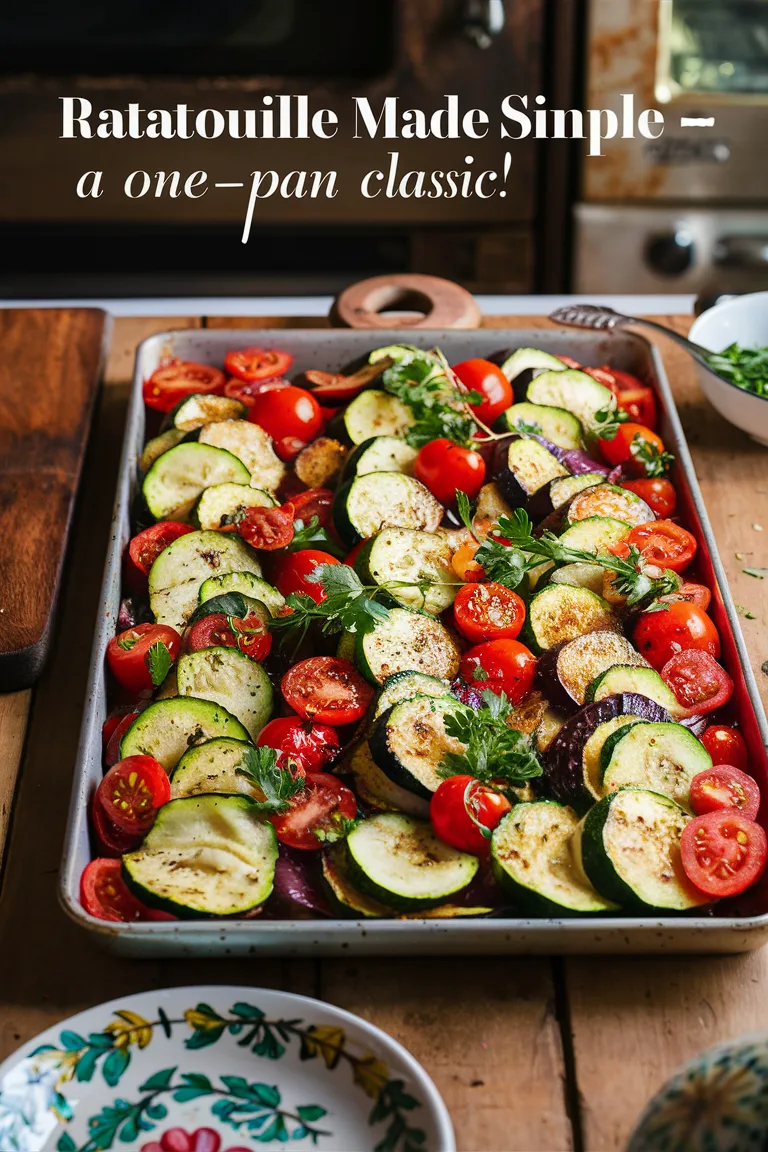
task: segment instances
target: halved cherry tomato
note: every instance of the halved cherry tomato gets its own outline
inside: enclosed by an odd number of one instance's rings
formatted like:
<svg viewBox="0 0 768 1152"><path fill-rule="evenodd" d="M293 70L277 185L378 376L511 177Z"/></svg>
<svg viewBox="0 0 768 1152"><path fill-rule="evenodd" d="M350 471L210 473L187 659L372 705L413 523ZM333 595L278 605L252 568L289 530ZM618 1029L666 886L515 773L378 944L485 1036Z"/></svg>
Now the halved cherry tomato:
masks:
<svg viewBox="0 0 768 1152"><path fill-rule="evenodd" d="M229 647L236 648L255 662L260 663L269 655L272 645L272 635L260 617L255 613L250 613L245 619L229 617L222 613L213 613L195 622L190 629L185 639L186 649L191 652L213 647Z"/></svg>
<svg viewBox="0 0 768 1152"><path fill-rule="evenodd" d="M113 730L110 736L104 752L104 761L107 768L118 762L120 758L120 747L123 736L131 726L134 721L139 714L139 710L135 709L123 717Z"/></svg>
<svg viewBox="0 0 768 1152"><path fill-rule="evenodd" d="M639 448L658 458L664 451L664 444L660 437L650 429L638 423L627 422L620 425L614 439L599 439L599 445L606 462L614 466L626 465L632 473L641 476L646 475L646 467L637 454Z"/></svg>
<svg viewBox="0 0 768 1152"><path fill-rule="evenodd" d="M338 726L353 722L363 717L374 695L374 689L363 678L351 662L337 657L321 656L303 660L292 667L282 679L281 690L286 703L302 718Z"/></svg>
<svg viewBox="0 0 768 1152"><path fill-rule="evenodd" d="M149 571L160 553L178 538L195 530L190 525L172 521L161 521L140 532L130 540L124 560L125 577L134 592L146 592Z"/></svg>
<svg viewBox="0 0 768 1152"><path fill-rule="evenodd" d="M437 836L446 843L459 850L478 856L488 856L490 847L490 835L511 808L510 802L500 793L471 776L462 775L450 777L442 782L432 796L430 803L430 818Z"/></svg>
<svg viewBox="0 0 768 1152"><path fill-rule="evenodd" d="M291 385L287 388L273 389L260 392L248 410L248 418L261 427L272 437L276 451L282 460L289 459L296 455L303 445L313 440L323 425L323 416L319 404L312 394L306 390Z"/></svg>
<svg viewBox="0 0 768 1152"><path fill-rule="evenodd" d="M452 567L459 577L466 582L478 582L484 580L485 574L482 566L476 563L474 558L480 546L476 541L469 541L459 547L452 557Z"/></svg>
<svg viewBox="0 0 768 1152"><path fill-rule="evenodd" d="M657 418L657 411L655 397L652 389L643 385L633 388L624 388L620 386L620 390L617 396L618 407L629 415L631 420L635 421L650 430L655 429Z"/></svg>
<svg viewBox="0 0 768 1152"><path fill-rule="evenodd" d="M536 665L536 659L529 649L515 639L494 639L473 647L466 652L461 661L461 677L480 691L488 689L498 694L504 692L512 704L520 703L532 687Z"/></svg>
<svg viewBox="0 0 768 1152"><path fill-rule="evenodd" d="M624 540L627 545L635 544L648 562L663 568L679 573L689 566L697 552L697 541L690 532L670 520L658 520L635 526Z"/></svg>
<svg viewBox="0 0 768 1152"><path fill-rule="evenodd" d="M141 842L143 835L131 835L118 828L107 816L95 792L91 806L91 815L97 850L98 855L117 859L127 852L134 850Z"/></svg>
<svg viewBox="0 0 768 1152"><path fill-rule="evenodd" d="M336 730L331 726L303 720L296 716L274 718L263 728L256 741L257 745L274 748L279 752L278 765L283 768L289 759L297 764L302 774L321 772L337 758L342 747Z"/></svg>
<svg viewBox="0 0 768 1152"><path fill-rule="evenodd" d="M734 766L723 764L697 774L691 782L690 793L692 807L697 816L708 812L729 809L736 809L747 819L754 820L759 810L761 797L759 787L753 778Z"/></svg>
<svg viewBox="0 0 768 1152"><path fill-rule="evenodd" d="M355 544L347 555L343 562L347 566L353 567L356 559L358 555L365 545L369 542L370 538L359 541L356 545Z"/></svg>
<svg viewBox="0 0 768 1152"><path fill-rule="evenodd" d="M333 775L319 772L307 774L304 787L292 798L290 808L285 812L277 814L271 818L278 840L289 847L304 850L320 849L336 833L341 834L344 820L354 819L357 811L357 803L354 793Z"/></svg>
<svg viewBox="0 0 768 1152"><path fill-rule="evenodd" d="M126 706L125 705L117 708L107 716L102 726L102 750L106 750L115 732L129 716L131 723L136 715L136 709L131 705Z"/></svg>
<svg viewBox="0 0 768 1152"><path fill-rule="evenodd" d="M243 350L231 351L225 356L224 367L230 375L246 382L255 382L284 376L293 362L293 357L289 353L274 349L265 349L258 347L250 347Z"/></svg>
<svg viewBox="0 0 768 1152"><path fill-rule="evenodd" d="M715 766L722 765L732 765L745 772L748 765L748 754L746 744L740 732L733 727L721 724L709 725L700 740L711 756Z"/></svg>
<svg viewBox="0 0 768 1152"><path fill-rule="evenodd" d="M293 594L307 594L319 604L326 596L321 584L307 579L317 567L325 565L336 565L340 562L328 553L313 549L303 549L296 552L286 554L278 559L274 573L275 584L284 597Z"/></svg>
<svg viewBox="0 0 768 1152"><path fill-rule="evenodd" d="M108 819L121 830L132 835L144 835L153 824L157 809L170 800L171 794L169 778L162 766L152 756L136 755L122 760L109 769L97 788L96 797Z"/></svg>
<svg viewBox="0 0 768 1152"><path fill-rule="evenodd" d="M159 368L143 383L143 399L147 407L160 412L168 413L182 400L193 394L206 394L220 392L225 384L225 375L219 369L206 365L178 360L172 360Z"/></svg>
<svg viewBox="0 0 768 1152"><path fill-rule="evenodd" d="M317 517L319 527L328 527L331 523L331 512L334 493L328 488L313 488L299 493L292 498L295 519L301 520L305 525L309 523L313 517Z"/></svg>
<svg viewBox="0 0 768 1152"><path fill-rule="evenodd" d="M646 502L657 517L665 519L673 515L676 509L677 503L676 492L671 482L665 478L653 478L647 477L641 479L622 481L621 487L633 492Z"/></svg>
<svg viewBox="0 0 768 1152"><path fill-rule="evenodd" d="M172 662L176 662L181 646L181 638L178 632L169 626L145 623L137 625L110 639L106 652L108 666L120 685L132 694L153 690L155 686L150 668L150 649L157 644L164 646Z"/></svg>
<svg viewBox="0 0 768 1152"><path fill-rule="evenodd" d="M710 590L707 586L696 583L685 582L674 592L661 597L661 602L668 603L679 601L686 601L693 604L702 610L706 612L711 602L712 595Z"/></svg>
<svg viewBox="0 0 768 1152"><path fill-rule="evenodd" d="M768 857L768 841L762 827L734 809L725 809L694 817L683 830L680 845L683 868L690 881L701 891L714 898L721 898L740 894L759 878L763 871Z"/></svg>
<svg viewBox="0 0 768 1152"><path fill-rule="evenodd" d="M478 392L483 398L481 403L474 406L470 405L472 412L488 427L514 402L513 388L500 367L488 360L478 358L465 361L453 366L453 372L468 390Z"/></svg>
<svg viewBox="0 0 768 1152"><path fill-rule="evenodd" d="M82 874L80 896L82 905L87 913L102 920L117 922L131 922L152 919L172 918L146 908L129 890L121 874L122 865L119 859L97 858L88 863Z"/></svg>
<svg viewBox="0 0 768 1152"><path fill-rule="evenodd" d="M278 507L255 507L246 509L238 523L237 530L242 539L252 547L259 550L272 551L286 547L292 541L294 534L294 509L291 502Z"/></svg>
<svg viewBox="0 0 768 1152"><path fill-rule="evenodd" d="M707 652L716 659L720 657L720 639L714 624L704 612L691 603L681 601L670 603L665 609L639 614L633 633L633 639L640 652L657 671L661 671L671 658L679 652L698 650Z"/></svg>
<svg viewBox="0 0 768 1152"><path fill-rule="evenodd" d="M236 399L250 408L254 402L256 396L263 391L275 388L281 388L290 386L290 381L282 377L277 377L256 381L247 381L234 377L226 382L223 392L226 397Z"/></svg>
<svg viewBox="0 0 768 1152"><path fill-rule="evenodd" d="M500 583L469 583L459 590L453 605L454 620L459 631L473 643L502 638L515 639L519 634L525 620L526 611L524 601L515 592Z"/></svg>
<svg viewBox="0 0 768 1152"><path fill-rule="evenodd" d="M733 694L734 683L728 674L707 651L690 650L678 652L661 669L662 678L673 691L679 702L693 713L699 715L707 714L725 705Z"/></svg>
<svg viewBox="0 0 768 1152"><path fill-rule="evenodd" d="M414 464L414 475L442 504L449 506L455 503L456 490L464 491L471 501L476 497L485 480L486 468L485 462L479 453L461 446L444 437L428 443L421 448Z"/></svg>

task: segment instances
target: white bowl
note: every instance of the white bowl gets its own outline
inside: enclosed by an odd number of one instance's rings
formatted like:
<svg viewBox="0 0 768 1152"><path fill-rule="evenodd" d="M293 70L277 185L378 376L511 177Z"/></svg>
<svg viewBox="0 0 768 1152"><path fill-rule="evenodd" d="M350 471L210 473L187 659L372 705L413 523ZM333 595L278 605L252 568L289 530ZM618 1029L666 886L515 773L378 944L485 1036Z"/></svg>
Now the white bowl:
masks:
<svg viewBox="0 0 768 1152"><path fill-rule="evenodd" d="M768 290L737 297L717 305L703 313L694 323L689 334L690 340L712 352L719 352L735 342L746 348L768 347ZM700 383L706 397L726 420L744 431L756 441L768 447L768 397L757 396L723 380L697 363Z"/></svg>

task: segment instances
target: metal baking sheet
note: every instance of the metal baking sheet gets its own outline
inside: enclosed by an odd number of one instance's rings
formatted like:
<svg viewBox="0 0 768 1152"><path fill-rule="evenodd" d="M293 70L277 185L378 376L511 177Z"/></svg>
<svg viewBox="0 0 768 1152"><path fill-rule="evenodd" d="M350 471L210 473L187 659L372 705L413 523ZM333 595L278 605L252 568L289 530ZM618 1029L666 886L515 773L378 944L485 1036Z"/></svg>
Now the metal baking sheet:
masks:
<svg viewBox="0 0 768 1152"><path fill-rule="evenodd" d="M104 658L107 642L114 632L120 597L121 555L130 535L129 512L144 435L143 381L167 355L220 365L231 346L279 346L293 352L296 372L311 367L334 371L375 347L403 341L427 348L438 344L452 363L501 349L534 346L590 364L608 363L654 381L660 406L660 432L677 459L675 477L683 520L699 539L698 574L714 588L711 612L723 640L723 659L736 684L735 709L750 751L751 764L764 796L768 797L768 727L671 391L657 349L640 337L629 333L601 334L559 330L400 331L222 330L173 331L148 338L138 349L132 395L127 417L121 465L68 822L59 894L65 911L108 950L134 956L330 955L419 953L488 954L744 952L768 942L768 882L754 891L752 902L755 913L744 918L731 915L538 919L508 918L442 921L416 920L212 920L118 924L101 921L86 914L79 902L80 874L90 858L87 803L102 775L101 727L108 711ZM764 800L760 819L768 822L768 804Z"/></svg>

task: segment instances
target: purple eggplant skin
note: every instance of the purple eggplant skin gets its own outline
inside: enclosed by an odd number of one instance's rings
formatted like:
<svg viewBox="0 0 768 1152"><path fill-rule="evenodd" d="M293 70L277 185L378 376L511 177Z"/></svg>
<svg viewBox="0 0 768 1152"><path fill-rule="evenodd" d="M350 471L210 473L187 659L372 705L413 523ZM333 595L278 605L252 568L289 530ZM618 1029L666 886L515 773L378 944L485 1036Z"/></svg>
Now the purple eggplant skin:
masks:
<svg viewBox="0 0 768 1152"><path fill-rule="evenodd" d="M538 658L535 673L535 686L541 690L549 701L554 709L567 716L571 715L578 710L580 706L565 689L559 679L557 663L559 653L568 641L564 642L544 651Z"/></svg>
<svg viewBox="0 0 768 1152"><path fill-rule="evenodd" d="M568 450L561 450L560 461L567 468L571 475L580 475L593 472L602 474L607 477L617 470L591 459L586 453L578 449L570 449Z"/></svg>
<svg viewBox="0 0 768 1152"><path fill-rule="evenodd" d="M120 604L117 622L118 630L124 631L135 627L140 624L153 622L154 618L150 610L148 602L139 597L129 597L123 599Z"/></svg>
<svg viewBox="0 0 768 1152"><path fill-rule="evenodd" d="M274 886L265 910L281 918L308 918L333 915L323 891L319 867L319 853L293 850L281 844L275 870Z"/></svg>
<svg viewBox="0 0 768 1152"><path fill-rule="evenodd" d="M548 750L544 762L544 778L553 797L563 803L572 805L578 813L583 813L594 801L583 784L582 753L584 745L600 724L620 716L637 716L654 723L671 722L671 715L654 701L635 693L620 693L586 705L566 722Z"/></svg>
<svg viewBox="0 0 768 1152"><path fill-rule="evenodd" d="M537 436L507 438L498 446L494 461L494 479L504 500L514 509L520 507L524 508L534 522L541 520L553 510L549 482L532 492L524 487L507 465L507 450L514 439L532 439L541 443L548 450L555 448L548 442ZM552 451L552 455L556 456L558 450Z"/></svg>

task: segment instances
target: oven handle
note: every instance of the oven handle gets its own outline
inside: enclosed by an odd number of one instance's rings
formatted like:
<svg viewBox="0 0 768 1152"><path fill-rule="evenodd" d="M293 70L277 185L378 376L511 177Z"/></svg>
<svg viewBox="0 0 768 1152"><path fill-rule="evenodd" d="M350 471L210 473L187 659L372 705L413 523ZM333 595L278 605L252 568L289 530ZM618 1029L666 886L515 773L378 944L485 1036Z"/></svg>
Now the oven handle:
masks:
<svg viewBox="0 0 768 1152"><path fill-rule="evenodd" d="M765 270L768 265L768 235L744 235L740 236L726 236L718 239L714 245L712 255L713 263L721 267L748 269L760 269Z"/></svg>
<svg viewBox="0 0 768 1152"><path fill-rule="evenodd" d="M494 41L504 30L506 19L505 5L504 0L466 0L464 15L463 34L479 48L485 50L491 47Z"/></svg>

